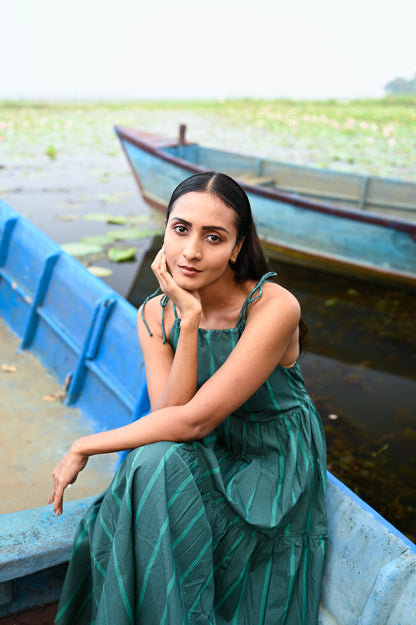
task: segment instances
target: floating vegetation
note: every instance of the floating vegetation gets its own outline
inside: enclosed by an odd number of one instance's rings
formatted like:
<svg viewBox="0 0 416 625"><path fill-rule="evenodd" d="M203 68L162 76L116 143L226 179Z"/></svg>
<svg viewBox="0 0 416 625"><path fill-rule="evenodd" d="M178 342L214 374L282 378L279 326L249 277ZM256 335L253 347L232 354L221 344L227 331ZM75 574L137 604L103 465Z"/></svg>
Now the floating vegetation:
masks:
<svg viewBox="0 0 416 625"><path fill-rule="evenodd" d="M151 228L126 228L118 230L113 230L108 232L107 235L115 240L132 240L148 238L160 235L164 232L161 228L153 227Z"/></svg>
<svg viewBox="0 0 416 625"><path fill-rule="evenodd" d="M142 215L130 216L128 219L129 223L131 224L150 223L151 219L149 215L145 214L140 214Z"/></svg>
<svg viewBox="0 0 416 625"><path fill-rule="evenodd" d="M111 276L114 272L109 268L104 267L96 265L89 265L91 266L87 266L87 268L91 273L97 277L101 278Z"/></svg>
<svg viewBox="0 0 416 625"><path fill-rule="evenodd" d="M76 215L71 215L67 214L69 215L60 215L57 217L59 221L68 222L72 222L77 220L80 218Z"/></svg>
<svg viewBox="0 0 416 625"><path fill-rule="evenodd" d="M87 213L81 216L85 221L94 221L104 223L121 225L125 225L129 224L133 226L133 225L143 223L151 223L151 219L149 215L145 214L144 215L130 216L119 215L101 212L94 213Z"/></svg>
<svg viewBox="0 0 416 625"><path fill-rule="evenodd" d="M85 214L83 215L83 219L87 221L94 221L106 223L114 223L114 219L116 219L120 216L110 214L108 213L100 213L96 212L98 213L91 213Z"/></svg>
<svg viewBox="0 0 416 625"><path fill-rule="evenodd" d="M81 243L88 245L90 245L90 244L99 246L104 247L104 246L112 244L113 240L114 239L106 234L102 235L91 235L84 237L81 239Z"/></svg>
<svg viewBox="0 0 416 625"><path fill-rule="evenodd" d="M332 297L334 298L330 298L324 301L324 305L328 307L330 307L335 306L338 302L338 298L336 297Z"/></svg>
<svg viewBox="0 0 416 625"><path fill-rule="evenodd" d="M119 203L124 202L129 193L122 191L116 191L110 194L100 194L96 197L100 200L104 202L115 203Z"/></svg>
<svg viewBox="0 0 416 625"><path fill-rule="evenodd" d="M128 221L128 219L126 217L122 216L118 215L120 216L114 216L110 217L107 221L107 223L112 224L125 225Z"/></svg>
<svg viewBox="0 0 416 625"><path fill-rule="evenodd" d="M124 248L118 248L112 247L108 249L108 258L110 261L119 263L120 262L134 261L137 250L135 247Z"/></svg>
<svg viewBox="0 0 416 625"><path fill-rule="evenodd" d="M92 244L88 244L80 242L69 242L61 245L62 249L69 254L75 257L82 257L92 255L100 254L102 251L102 246Z"/></svg>
<svg viewBox="0 0 416 625"><path fill-rule="evenodd" d="M5 148L22 157L45 152L45 145L51 145L60 154L83 154L98 150L101 155L116 157L120 155L120 148L115 141L113 129L115 121L123 125L170 133L175 133L183 119L189 120L189 134L193 139L213 145L223 144L224 149L258 154L264 157L317 166L322 164L338 170L413 179L416 173L413 155L416 149L414 97L343 101L261 100L247 99L200 101L149 101L145 102L52 104L0 102L0 141ZM109 169L107 165L95 174L103 177ZM102 201L119 201L113 198Z"/></svg>
<svg viewBox="0 0 416 625"><path fill-rule="evenodd" d="M111 230L99 235L89 235L82 238L80 242L66 243L61 246L68 253L78 258L92 256L102 255L106 253L109 261L118 263L134 261L137 251L137 247L114 247L115 241L132 241L155 237L163 233L163 228L154 226L144 227L130 226L125 224L151 223L149 216L127 217L114 215L107 213L91 213L83 216L84 220L112 224L119 224L121 227L115 230ZM104 268L94 265L87 268L98 277L107 277L112 275L112 271Z"/></svg>
<svg viewBox="0 0 416 625"><path fill-rule="evenodd" d="M56 148L53 145L49 145L45 151L45 153L51 160L55 160L57 156L57 152Z"/></svg>

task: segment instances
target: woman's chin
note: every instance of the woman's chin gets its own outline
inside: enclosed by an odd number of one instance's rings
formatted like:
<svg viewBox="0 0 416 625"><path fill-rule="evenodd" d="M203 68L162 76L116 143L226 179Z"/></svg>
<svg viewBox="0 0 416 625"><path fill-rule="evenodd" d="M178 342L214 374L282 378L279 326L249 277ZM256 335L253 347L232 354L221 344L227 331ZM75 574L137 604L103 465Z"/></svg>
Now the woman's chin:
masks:
<svg viewBox="0 0 416 625"><path fill-rule="evenodd" d="M175 275L174 278L175 281L178 286L186 290L196 290L201 288L204 284L203 279L202 281L199 274L192 276L187 276L181 275L179 276Z"/></svg>

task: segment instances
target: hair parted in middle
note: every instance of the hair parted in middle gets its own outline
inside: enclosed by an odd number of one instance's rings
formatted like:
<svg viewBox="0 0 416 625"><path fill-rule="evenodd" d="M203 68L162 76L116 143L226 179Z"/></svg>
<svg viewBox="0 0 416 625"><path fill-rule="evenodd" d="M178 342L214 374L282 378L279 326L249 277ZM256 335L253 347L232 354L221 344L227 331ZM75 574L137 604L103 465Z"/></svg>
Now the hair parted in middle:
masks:
<svg viewBox="0 0 416 625"><path fill-rule="evenodd" d="M166 222L168 220L173 207L176 201L185 194L193 192L203 192L213 194L236 213L237 243L243 241L241 249L235 262L231 264L237 282L242 282L249 279L258 280L269 271L256 230L248 197L240 185L231 177L223 173L212 171L208 171L190 176L179 184L173 192L168 206Z"/></svg>

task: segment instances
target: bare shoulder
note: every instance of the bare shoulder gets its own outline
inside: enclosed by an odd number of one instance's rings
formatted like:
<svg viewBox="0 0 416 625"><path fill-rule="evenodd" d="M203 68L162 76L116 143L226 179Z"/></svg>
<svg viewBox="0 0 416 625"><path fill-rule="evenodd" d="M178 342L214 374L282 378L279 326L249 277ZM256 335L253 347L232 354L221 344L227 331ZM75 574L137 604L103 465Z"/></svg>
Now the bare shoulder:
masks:
<svg viewBox="0 0 416 625"><path fill-rule="evenodd" d="M263 286L262 296L251 305L248 310L248 319L251 315L260 316L272 313L279 315L288 315L299 321L300 315L300 305L296 297L288 290L282 286L273 282L266 282Z"/></svg>
<svg viewBox="0 0 416 625"><path fill-rule="evenodd" d="M149 300L144 304L142 304L138 310L137 323L139 333L144 332L149 333L149 329L152 334L161 336L162 310L161 302L164 296L163 293ZM165 316L165 325L169 320L171 306L170 301L166 307Z"/></svg>

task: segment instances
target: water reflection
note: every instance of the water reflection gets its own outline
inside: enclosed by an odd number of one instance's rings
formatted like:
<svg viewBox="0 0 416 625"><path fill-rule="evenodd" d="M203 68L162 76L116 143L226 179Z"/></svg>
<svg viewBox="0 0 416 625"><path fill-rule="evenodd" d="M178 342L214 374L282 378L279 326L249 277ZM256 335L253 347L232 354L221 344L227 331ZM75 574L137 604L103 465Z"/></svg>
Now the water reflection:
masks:
<svg viewBox="0 0 416 625"><path fill-rule="evenodd" d="M270 261L270 268L278 273L280 283L295 293L302 305L303 316L309 327L309 337L300 363L309 391L321 414L326 431L328 446L328 465L331 471L410 538L416 539L416 400L416 337L414 321L416 308L416 296L413 292L389 289L373 284ZM162 244L162 237L156 237L147 251L126 296L133 305L138 307L157 285L149 265Z"/></svg>

